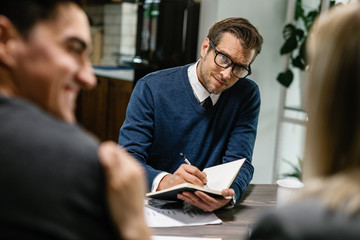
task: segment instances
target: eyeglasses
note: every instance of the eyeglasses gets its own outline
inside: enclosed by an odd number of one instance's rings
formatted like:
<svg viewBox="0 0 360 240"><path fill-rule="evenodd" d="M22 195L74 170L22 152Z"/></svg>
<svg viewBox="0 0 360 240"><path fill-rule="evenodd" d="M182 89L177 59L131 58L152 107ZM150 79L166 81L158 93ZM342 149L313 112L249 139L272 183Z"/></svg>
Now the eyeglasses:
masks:
<svg viewBox="0 0 360 240"><path fill-rule="evenodd" d="M224 69L229 67L233 65L232 72L232 74L236 77L241 79L246 77L250 75L251 73L251 68L250 66L247 68L243 66L235 64L228 56L216 50L216 49L212 41L210 39L210 44L213 49L215 53L214 61L216 65Z"/></svg>

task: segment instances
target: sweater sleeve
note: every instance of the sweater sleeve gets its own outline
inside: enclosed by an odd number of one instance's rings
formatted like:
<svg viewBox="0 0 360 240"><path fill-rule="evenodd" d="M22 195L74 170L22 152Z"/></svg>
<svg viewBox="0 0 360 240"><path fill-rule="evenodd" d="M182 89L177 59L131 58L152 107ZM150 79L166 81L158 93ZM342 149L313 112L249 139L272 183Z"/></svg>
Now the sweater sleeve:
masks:
<svg viewBox="0 0 360 240"><path fill-rule="evenodd" d="M131 96L127 109L126 115L126 119L120 130L119 140L118 144L126 148L128 152L134 156L143 166L146 169L149 191L152 184L153 180L161 171L157 170L145 163L148 156L152 143L154 131L154 103L151 91L146 82L139 80L136 85Z"/></svg>
<svg viewBox="0 0 360 240"><path fill-rule="evenodd" d="M257 131L258 117L260 109L260 94L256 83L250 82L253 83L246 87L249 89L247 90L242 97L244 98L240 107L230 135L224 157L223 158L223 162L231 161L240 158L247 158L239 173L231 186L235 191L236 195L236 201L238 201L244 194L252 178L254 170L252 163L252 157L256 136Z"/></svg>

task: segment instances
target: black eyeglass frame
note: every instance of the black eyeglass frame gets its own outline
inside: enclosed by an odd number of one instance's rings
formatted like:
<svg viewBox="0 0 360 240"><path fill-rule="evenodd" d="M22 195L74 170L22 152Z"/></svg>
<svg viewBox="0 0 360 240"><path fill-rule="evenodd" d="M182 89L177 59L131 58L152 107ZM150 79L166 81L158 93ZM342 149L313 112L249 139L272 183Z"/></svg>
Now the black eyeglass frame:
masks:
<svg viewBox="0 0 360 240"><path fill-rule="evenodd" d="M248 68L247 68L241 65L239 65L233 62L231 58L225 54L221 52L216 49L214 43L209 39L210 44L214 51L215 52L214 63L218 66L225 69L233 65L235 65L232 68L232 74L236 77L240 79L243 79L250 75L251 75L251 68L250 64ZM225 67L221 66L216 62L216 57L220 54L221 54L228 58L230 61L230 63L226 66ZM236 66L240 67L246 70L247 72L247 74L243 77L239 77L234 74L234 69Z"/></svg>

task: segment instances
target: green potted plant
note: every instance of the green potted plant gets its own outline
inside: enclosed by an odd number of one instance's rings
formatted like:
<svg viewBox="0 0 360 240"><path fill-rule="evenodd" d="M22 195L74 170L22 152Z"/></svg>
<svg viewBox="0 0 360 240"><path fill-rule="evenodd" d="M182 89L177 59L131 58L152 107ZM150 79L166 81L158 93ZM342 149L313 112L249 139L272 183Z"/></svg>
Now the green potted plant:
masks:
<svg viewBox="0 0 360 240"><path fill-rule="evenodd" d="M278 82L284 86L289 87L293 80L294 76L292 68L298 68L303 71L307 68L306 53L306 40L308 36L309 31L316 17L318 16L321 5L319 5L319 8L311 10L306 13L303 7L302 0L297 0L295 10L295 23L290 23L285 25L283 29L283 34L284 42L280 50L280 54L283 55L289 54L290 62L288 68L284 71L279 73L277 77ZM330 7L335 4L335 0L330 0Z"/></svg>
<svg viewBox="0 0 360 240"><path fill-rule="evenodd" d="M302 181L302 173L303 169L302 164L303 166L303 160L299 157L298 156L298 160L297 164L293 163L290 161L284 159L284 160L291 168L292 169L288 172L281 175L281 178L295 178L299 180L300 181Z"/></svg>

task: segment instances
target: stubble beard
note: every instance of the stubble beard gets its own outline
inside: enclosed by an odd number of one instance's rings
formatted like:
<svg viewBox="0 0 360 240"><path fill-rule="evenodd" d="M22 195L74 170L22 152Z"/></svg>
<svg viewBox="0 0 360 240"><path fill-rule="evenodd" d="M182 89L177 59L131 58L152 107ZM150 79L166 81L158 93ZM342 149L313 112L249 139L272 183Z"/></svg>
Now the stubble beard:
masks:
<svg viewBox="0 0 360 240"><path fill-rule="evenodd" d="M210 74L209 72L209 76L207 76L204 70L203 66L203 62L200 62L199 64L200 82L203 86L209 93L213 93L218 94L214 92L213 91L210 86L211 84Z"/></svg>

